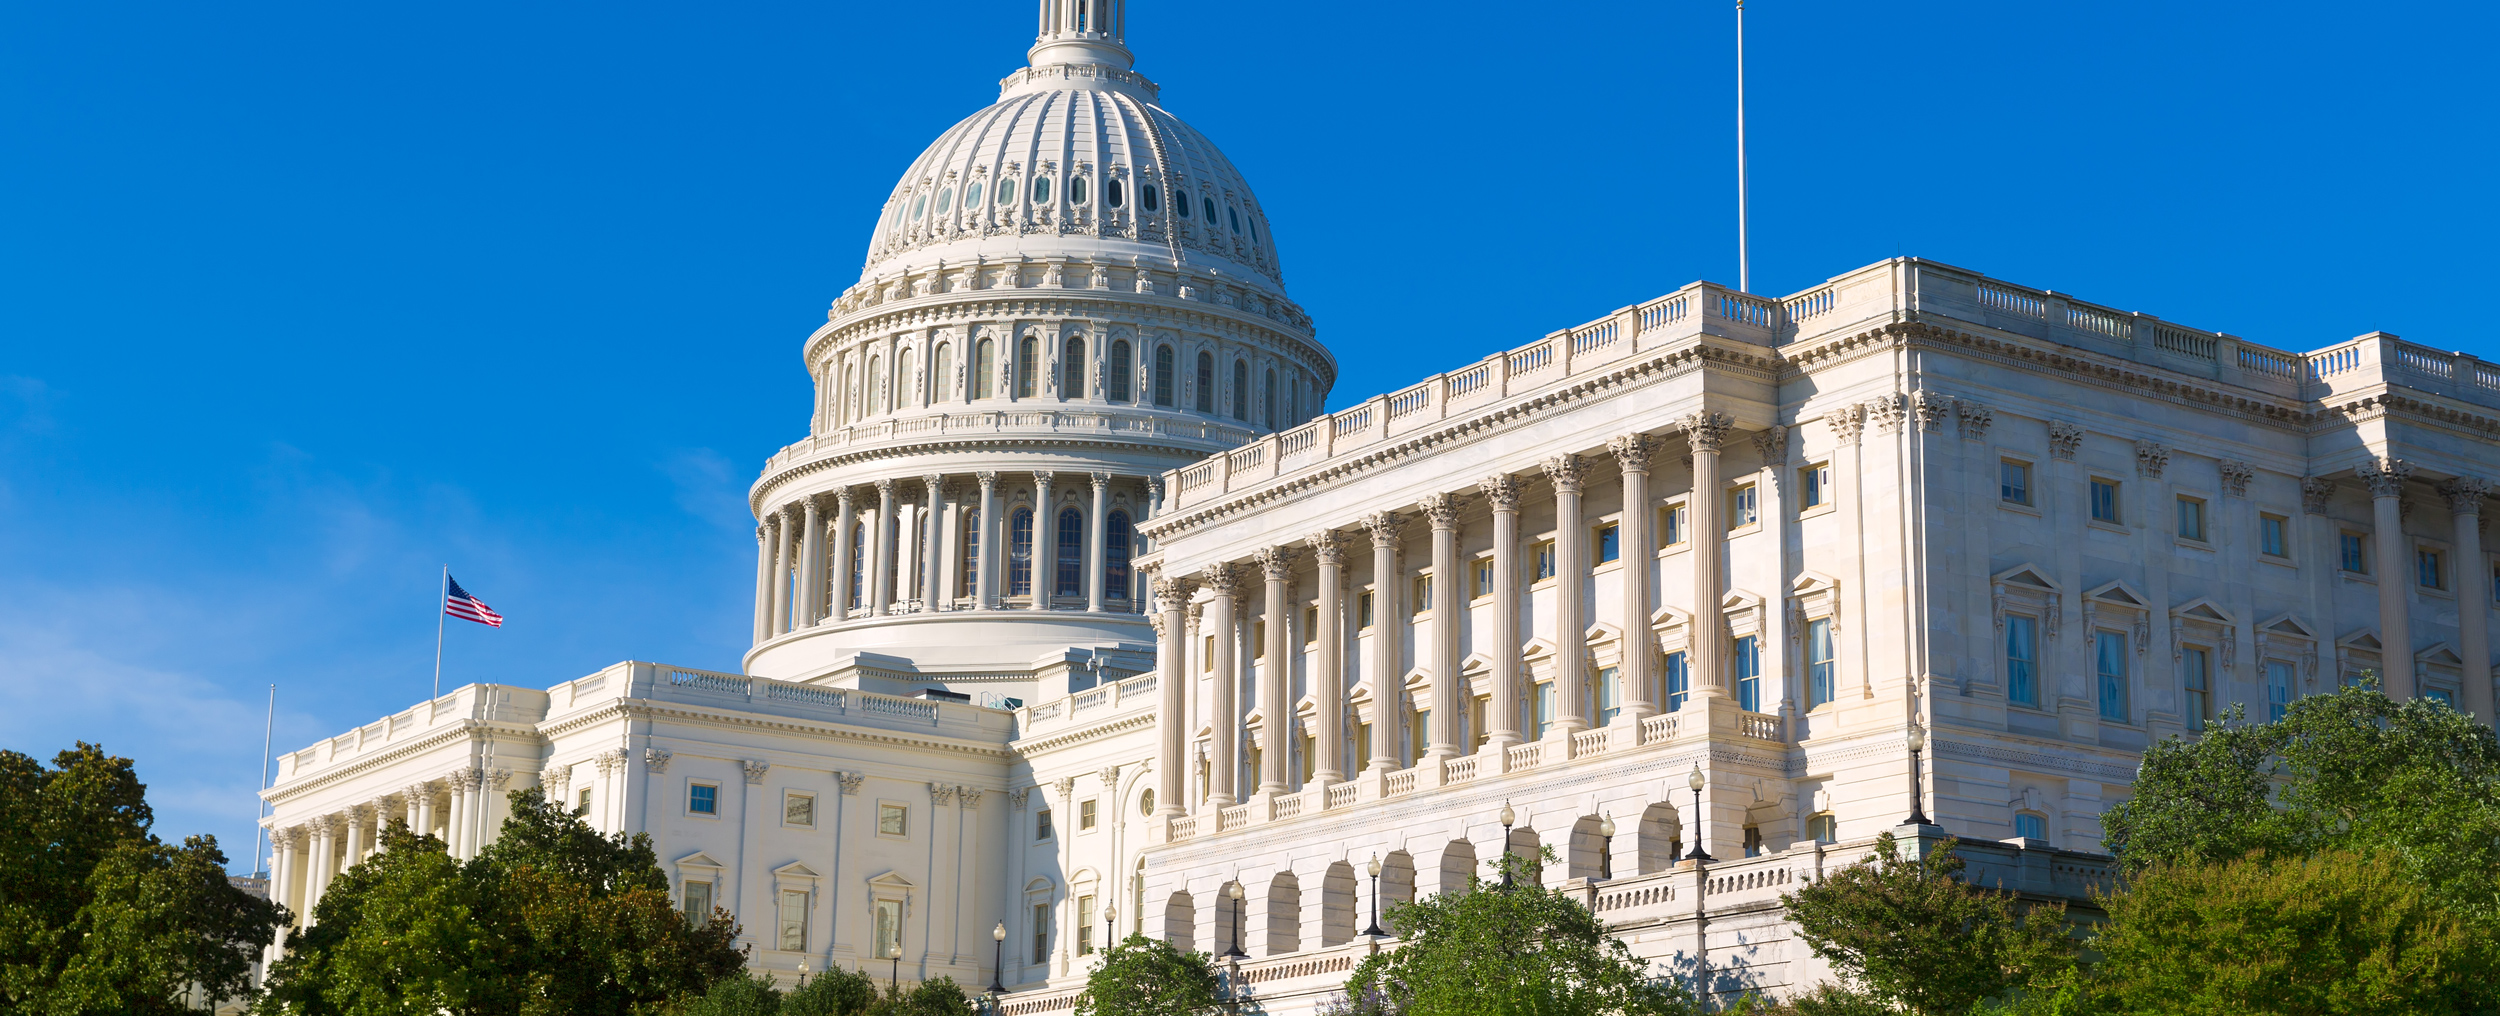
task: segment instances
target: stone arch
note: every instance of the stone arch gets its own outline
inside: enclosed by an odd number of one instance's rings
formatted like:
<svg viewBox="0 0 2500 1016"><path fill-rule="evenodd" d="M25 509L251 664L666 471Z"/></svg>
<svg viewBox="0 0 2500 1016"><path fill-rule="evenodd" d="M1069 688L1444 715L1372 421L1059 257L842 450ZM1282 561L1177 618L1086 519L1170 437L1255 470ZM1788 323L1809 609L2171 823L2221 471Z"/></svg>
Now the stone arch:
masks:
<svg viewBox="0 0 2500 1016"><path fill-rule="evenodd" d="M1416 867L1413 855L1403 848L1382 856L1383 869L1378 889L1383 920L1393 904L1412 903L1416 896Z"/></svg>
<svg viewBox="0 0 2500 1016"><path fill-rule="evenodd" d="M1506 852L1521 859L1528 871L1540 873L1536 880L1541 881L1543 866L1541 855L1543 840L1533 827L1523 822L1509 830ZM1489 873L1488 877L1498 877L1498 873Z"/></svg>
<svg viewBox="0 0 2500 1016"><path fill-rule="evenodd" d="M1585 815L1577 818L1572 824L1563 850L1564 878L1597 878L1603 866L1601 858L1605 845L1604 837L1600 836L1601 816Z"/></svg>
<svg viewBox="0 0 2500 1016"><path fill-rule="evenodd" d="M1342 944L1353 939L1358 922L1356 911L1357 881L1354 865L1341 859L1330 864L1322 878L1319 906L1320 945L1324 947Z"/></svg>
<svg viewBox="0 0 2500 1016"><path fill-rule="evenodd" d="M1277 955L1298 951L1300 947L1301 925L1301 891L1298 877L1290 871L1279 871L1271 877L1264 900L1265 912L1259 928L1262 956Z"/></svg>
<svg viewBox="0 0 2500 1016"><path fill-rule="evenodd" d="M1247 923L1244 917L1251 899L1245 885L1243 898L1234 899L1231 890L1240 883L1236 880L1218 884L1212 910L1215 920L1213 945L1222 946L1224 951L1218 955L1228 954L1235 949L1246 949Z"/></svg>
<svg viewBox="0 0 2500 1016"><path fill-rule="evenodd" d="M1469 878L1477 872L1477 852L1473 843L1462 839L1451 840L1443 849L1438 866L1435 895L1463 892L1469 883Z"/></svg>
<svg viewBox="0 0 2500 1016"><path fill-rule="evenodd" d="M1639 873L1645 874L1668 870L1683 856L1680 815L1670 803L1653 803L1645 809L1637 825Z"/></svg>
<svg viewBox="0 0 2500 1016"><path fill-rule="evenodd" d="M1165 903L1163 914L1162 937L1179 951L1186 953L1196 951L1194 938L1196 911L1193 897L1185 889L1171 892Z"/></svg>

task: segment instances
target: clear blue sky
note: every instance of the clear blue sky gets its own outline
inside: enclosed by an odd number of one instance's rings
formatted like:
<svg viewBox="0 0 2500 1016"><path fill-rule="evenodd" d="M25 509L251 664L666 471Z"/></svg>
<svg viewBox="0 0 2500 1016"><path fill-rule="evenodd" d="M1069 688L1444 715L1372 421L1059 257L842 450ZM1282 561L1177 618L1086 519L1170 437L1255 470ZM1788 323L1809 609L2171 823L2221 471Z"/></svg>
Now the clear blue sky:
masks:
<svg viewBox="0 0 2500 1016"><path fill-rule="evenodd" d="M445 680L548 685L630 657L733 670L748 636L753 541L741 494L768 452L803 434L809 398L798 345L857 272L880 199L926 141L990 100L1031 39L1029 0L974 0L929 16L919 4L16 4L0 7L0 596L0 746L46 756L80 738L138 758L166 834L216 832L241 867L251 837L264 685L278 684L280 751L412 705L427 693L438 563L512 619L502 631L454 624ZM2492 356L2496 18L2490 5L2067 3L1834 4L1757 0L1750 14L1757 291L1784 293L1900 251L2296 350L2375 329ZM1732 8L1727 2L1266 4L1133 0L1133 47L1173 110L1220 143L1260 191L1297 296L1343 363L1337 406L1702 278L1735 281Z"/></svg>

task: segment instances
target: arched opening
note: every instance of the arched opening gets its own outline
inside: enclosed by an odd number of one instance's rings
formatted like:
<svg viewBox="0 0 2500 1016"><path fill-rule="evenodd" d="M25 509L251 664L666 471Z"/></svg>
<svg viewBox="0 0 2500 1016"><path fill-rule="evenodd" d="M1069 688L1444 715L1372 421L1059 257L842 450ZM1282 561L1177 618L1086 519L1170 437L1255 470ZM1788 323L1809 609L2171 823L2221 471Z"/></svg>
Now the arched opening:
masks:
<svg viewBox="0 0 2500 1016"><path fill-rule="evenodd" d="M1155 349L1153 384L1153 402L1157 407L1175 408L1176 368L1176 358L1173 348L1167 344L1160 344Z"/></svg>
<svg viewBox="0 0 2500 1016"><path fill-rule="evenodd" d="M1083 564L1085 553L1085 521L1083 513L1072 506L1061 511L1057 517L1055 576L1053 590L1053 596L1083 596L1085 592L1083 584Z"/></svg>
<svg viewBox="0 0 2500 1016"><path fill-rule="evenodd" d="M1035 336L1027 335L1020 340L1017 351L1017 359L1014 365L1014 391L1017 398L1034 398L1037 383L1036 364L1038 357L1038 341Z"/></svg>
<svg viewBox="0 0 2500 1016"><path fill-rule="evenodd" d="M1195 402L1195 407L1198 412L1209 414L1215 413L1215 361L1210 353L1202 352L1198 355Z"/></svg>
<svg viewBox="0 0 2500 1016"><path fill-rule="evenodd" d="M1469 878L1477 873L1477 853L1473 843L1465 840L1452 840L1443 849L1437 874L1436 893L1461 893L1469 883Z"/></svg>
<svg viewBox="0 0 2500 1016"><path fill-rule="evenodd" d="M1681 860L1683 852L1680 829L1680 817L1674 805L1662 802L1649 805L1644 811L1637 826L1639 871L1644 874L1665 871Z"/></svg>
<svg viewBox="0 0 2500 1016"><path fill-rule="evenodd" d="M1377 889L1377 903L1382 928L1396 935L1398 928L1391 915L1396 906L1414 902L1416 895L1416 869L1413 855L1402 849L1382 855L1382 870ZM1366 913L1366 927L1371 915Z"/></svg>
<svg viewBox="0 0 2500 1016"><path fill-rule="evenodd" d="M1186 953L1198 951L1194 937L1196 909L1192 895L1186 891L1174 891L1167 899L1163 910L1162 937L1179 951Z"/></svg>
<svg viewBox="0 0 2500 1016"><path fill-rule="evenodd" d="M970 598L977 594L980 559L983 549L980 510L977 504L964 506L961 512L962 526L959 543L958 586L956 593L957 597Z"/></svg>
<svg viewBox="0 0 2500 1016"><path fill-rule="evenodd" d="M1131 600L1131 579L1132 533L1128 514L1123 511L1113 511L1107 517L1104 553L1105 559L1105 595L1108 600Z"/></svg>
<svg viewBox="0 0 2500 1016"><path fill-rule="evenodd" d="M1602 819L1598 816L1589 815L1578 818L1573 824L1564 853L1565 878L1596 878L1603 868L1602 857L1606 844L1599 832Z"/></svg>
<svg viewBox="0 0 2500 1016"><path fill-rule="evenodd" d="M1061 363L1060 396L1063 400L1080 399L1087 397L1086 382L1085 344L1082 338L1070 336L1064 343Z"/></svg>
<svg viewBox="0 0 2500 1016"><path fill-rule="evenodd" d="M930 384L933 402L942 402L951 399L954 394L952 382L952 355L951 342L938 345L933 355L933 367Z"/></svg>
<svg viewBox="0 0 2500 1016"><path fill-rule="evenodd" d="M1216 921L1214 945L1219 946L1218 955L1240 948L1246 952L1248 944L1246 914L1250 900L1245 886L1242 898L1233 898L1232 889L1240 883L1229 882L1217 887L1214 911Z"/></svg>
<svg viewBox="0 0 2500 1016"><path fill-rule="evenodd" d="M1264 937L1261 956L1273 956L1298 951L1300 944L1300 889L1297 876L1288 870L1272 876L1266 896L1266 912L1263 931Z"/></svg>
<svg viewBox="0 0 2500 1016"><path fill-rule="evenodd" d="M1105 374L1105 398L1114 402L1127 402L1131 400L1131 387L1133 371L1133 357L1131 344L1124 340L1113 342L1110 352L1110 362Z"/></svg>
<svg viewBox="0 0 2500 1016"><path fill-rule="evenodd" d="M978 342L972 372L972 399L988 399L994 397L997 368L995 341L984 337Z"/></svg>
<svg viewBox="0 0 2500 1016"><path fill-rule="evenodd" d="M842 367L840 388L834 393L836 424L838 426L846 424L855 417L855 409L851 402L855 391L855 375L853 367L847 363Z"/></svg>
<svg viewBox="0 0 2500 1016"><path fill-rule="evenodd" d="M1541 858L1542 840L1532 827L1523 824L1509 829L1506 852L1518 858L1528 879L1541 883L1543 864ZM1490 877L1499 877L1497 873Z"/></svg>
<svg viewBox="0 0 2500 1016"><path fill-rule="evenodd" d="M1232 377L1232 415L1237 419L1246 422L1250 419L1250 378L1249 367L1246 361L1238 358L1233 366Z"/></svg>
<svg viewBox="0 0 2500 1016"><path fill-rule="evenodd" d="M1032 591L1033 513L1031 509L1019 507L1011 517L1011 530L1008 569L1008 596L1028 596Z"/></svg>
<svg viewBox="0 0 2500 1016"><path fill-rule="evenodd" d="M1324 876L1320 902L1321 946L1340 945L1352 939L1361 923L1356 913L1357 886L1354 866L1345 860L1331 863Z"/></svg>
<svg viewBox="0 0 2500 1016"><path fill-rule="evenodd" d="M896 362L893 405L896 410L919 405L919 398L914 381L913 367L914 355L912 350L904 349L898 353Z"/></svg>
<svg viewBox="0 0 2500 1016"><path fill-rule="evenodd" d="M852 529L850 554L851 564L849 599L848 606L852 609L859 609L866 600L865 578L867 573L867 523L863 520L855 523Z"/></svg>
<svg viewBox="0 0 2500 1016"><path fill-rule="evenodd" d="M881 364L879 358L872 356L867 362L863 395L862 416L871 416L881 411L881 397L882 383Z"/></svg>
<svg viewBox="0 0 2500 1016"><path fill-rule="evenodd" d="M1278 381L1276 371L1272 368L1265 370L1262 398L1262 425L1270 430L1278 429L1279 418L1277 413Z"/></svg>

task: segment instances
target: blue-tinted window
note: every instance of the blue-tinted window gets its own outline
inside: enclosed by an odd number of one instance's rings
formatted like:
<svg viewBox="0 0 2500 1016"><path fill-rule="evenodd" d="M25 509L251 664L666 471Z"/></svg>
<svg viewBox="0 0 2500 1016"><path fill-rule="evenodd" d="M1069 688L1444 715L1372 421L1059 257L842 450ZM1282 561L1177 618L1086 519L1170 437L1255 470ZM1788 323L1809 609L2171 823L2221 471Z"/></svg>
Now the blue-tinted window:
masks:
<svg viewBox="0 0 2500 1016"><path fill-rule="evenodd" d="M690 812L697 814L712 815L717 813L717 787L701 784L694 784L689 787L688 807Z"/></svg>
<svg viewBox="0 0 2500 1016"><path fill-rule="evenodd" d="M2099 711L2102 718L2118 722L2127 722L2129 718L2126 661L2127 636L2119 632L2096 631L2095 656Z"/></svg>
<svg viewBox="0 0 2500 1016"><path fill-rule="evenodd" d="M1746 636L1734 640L1733 666L1738 700L1741 709L1748 712L1759 712L1761 705L1759 639L1755 636Z"/></svg>
<svg viewBox="0 0 2500 1016"><path fill-rule="evenodd" d="M2046 820L2040 815L2028 813L2016 814L2014 823L2016 835L2023 838L2043 840L2048 839Z"/></svg>
<svg viewBox="0 0 2500 1016"><path fill-rule="evenodd" d="M1836 700L1836 679L1833 641L1831 631L1832 620L1828 618L1820 618L1808 622L1806 640L1808 679L1809 709Z"/></svg>
<svg viewBox="0 0 2500 1016"><path fill-rule="evenodd" d="M1669 711L1680 710L1690 696L1689 669L1687 663L1687 654L1681 651L1667 654L1665 667L1666 707Z"/></svg>
<svg viewBox="0 0 2500 1016"><path fill-rule="evenodd" d="M2007 690L2009 700L2024 705L2038 706L2036 623L2030 616L2010 615L2005 618Z"/></svg>
<svg viewBox="0 0 2500 1016"><path fill-rule="evenodd" d="M1593 545L1596 563L1605 563L1619 560L1621 555L1620 536L1619 526L1610 524L1597 528Z"/></svg>

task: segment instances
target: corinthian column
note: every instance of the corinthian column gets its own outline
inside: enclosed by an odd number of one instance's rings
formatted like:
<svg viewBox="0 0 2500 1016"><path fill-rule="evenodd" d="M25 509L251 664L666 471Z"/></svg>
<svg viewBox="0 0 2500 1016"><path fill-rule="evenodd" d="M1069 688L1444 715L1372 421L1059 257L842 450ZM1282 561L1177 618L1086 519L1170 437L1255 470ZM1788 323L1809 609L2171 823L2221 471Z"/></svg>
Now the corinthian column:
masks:
<svg viewBox="0 0 2500 1016"><path fill-rule="evenodd" d="M1156 579L1153 586L1157 612L1151 616L1158 636L1158 696L1157 815L1178 816L1186 813L1186 790L1185 751L1188 730L1186 652L1186 611L1190 590L1185 580Z"/></svg>
<svg viewBox="0 0 2500 1016"><path fill-rule="evenodd" d="M1557 528L1555 547L1557 581L1554 642L1558 707L1554 728L1566 735L1589 725L1588 678L1586 663L1586 636L1587 616L1583 576L1589 572L1590 558L1585 548L1582 503L1585 463L1576 455L1567 454L1548 458L1542 468L1555 489Z"/></svg>
<svg viewBox="0 0 2500 1016"><path fill-rule="evenodd" d="M828 582L833 603L828 612L834 620L848 620L853 606L852 574L858 564L853 558L857 551L855 540L856 505L854 492L848 486L836 491L837 506L833 544L833 568Z"/></svg>
<svg viewBox="0 0 2500 1016"><path fill-rule="evenodd" d="M896 536L894 521L896 507L895 480L881 479L875 483L880 498L875 520L876 532L871 544L867 577L871 600L869 611L871 617L882 617L890 612L896 577L893 573L895 562L894 543Z"/></svg>
<svg viewBox="0 0 2500 1016"><path fill-rule="evenodd" d="M1237 579L1231 564L1210 565L1203 577L1212 597L1205 608L1204 632L1211 637L1214 650L1212 684L1209 804L1219 809L1236 802L1235 787L1240 764L1239 735L1242 720L1238 701L1240 676L1234 622L1234 602L1237 591Z"/></svg>
<svg viewBox="0 0 2500 1016"><path fill-rule="evenodd" d="M971 551L975 556L975 577L974 604L976 610L988 610L997 607L994 584L997 558L993 550L998 544L992 535L998 531L998 514L996 498L996 472L987 470L975 473L979 486L979 503L975 529L975 546Z"/></svg>
<svg viewBox="0 0 2500 1016"><path fill-rule="evenodd" d="M1343 780L1344 733L1343 729L1344 691L1343 667L1345 654L1343 606L1341 599L1345 553L1342 538L1334 530L1322 530L1309 537L1318 569L1318 629L1315 633L1315 652L1310 664L1310 681L1315 702L1315 759L1305 760L1309 781L1323 786Z"/></svg>
<svg viewBox="0 0 2500 1016"><path fill-rule="evenodd" d="M1430 612L1432 628L1427 660L1432 698L1431 719L1428 732L1417 733L1428 738L1427 755L1436 758L1458 755L1456 726L1466 707L1464 685L1459 679L1459 619L1467 600L1457 551L1458 517L1463 501L1455 495L1443 493L1426 497L1420 505L1432 524L1432 572L1430 604L1424 605Z"/></svg>
<svg viewBox="0 0 2500 1016"><path fill-rule="evenodd" d="M2491 597L2481 544L2480 513L2492 486L2489 481L2472 477L2459 477L2440 487L2451 506L2458 575L2455 583L2459 606L2459 647L2465 662L2461 706L2466 712L2487 725L2496 722L2488 625Z"/></svg>
<svg viewBox="0 0 2500 1016"><path fill-rule="evenodd" d="M1647 580L1656 560L1649 526L1654 515L1649 508L1648 472L1653 442L1643 434L1635 433L1614 438L1608 443L1621 469L1623 508L1618 532L1621 556L1621 638L1618 678L1622 705L1621 722L1634 723L1658 710L1651 698L1650 607Z"/></svg>
<svg viewBox="0 0 2500 1016"><path fill-rule="evenodd" d="M1689 539L1693 583L1693 619L1689 650L1695 696L1721 698L1729 696L1728 677L1723 666L1726 624L1719 590L1726 538L1725 499L1720 488L1719 449L1734 421L1726 413L1704 411L1679 420L1693 452L1693 485L1689 500L1692 529Z"/></svg>
<svg viewBox="0 0 2500 1016"><path fill-rule="evenodd" d="M1111 475L1105 472L1090 473L1091 491L1089 526L1090 537L1087 550L1085 587L1087 591L1089 612L1101 613L1105 608L1105 585L1108 491Z"/></svg>
<svg viewBox="0 0 2500 1016"><path fill-rule="evenodd" d="M766 520L755 529L758 553L754 593L753 642L759 644L770 637L771 613L771 579L773 564L773 546L768 515Z"/></svg>
<svg viewBox="0 0 2500 1016"><path fill-rule="evenodd" d="M2355 470L2373 498L2373 533L2377 570L2382 668L2382 687L2387 695L2400 701L2413 698L2417 693L2412 657L2413 643L2409 627L2409 555L2405 554L2400 500L2404 482L2413 469L2409 463L2393 458L2371 459Z"/></svg>
<svg viewBox="0 0 2500 1016"><path fill-rule="evenodd" d="M1057 527L1055 510L1052 501L1053 472L1035 471L1033 475L1036 485L1032 574L1032 597L1029 607L1034 610L1048 610L1056 589L1057 554L1056 545Z"/></svg>
<svg viewBox="0 0 2500 1016"><path fill-rule="evenodd" d="M819 506L813 495L803 499L803 523L800 562L796 581L799 619L795 627L804 628L815 626L823 614L821 599L824 586L824 546Z"/></svg>
<svg viewBox="0 0 2500 1016"><path fill-rule="evenodd" d="M1286 649L1290 645L1289 588L1291 557L1286 547L1267 547L1254 555L1265 578L1263 612L1264 623L1263 662L1258 669L1259 699L1264 718L1260 738L1261 754L1259 794L1276 795L1288 792L1290 733L1295 710L1290 698L1290 663Z"/></svg>
<svg viewBox="0 0 2500 1016"><path fill-rule="evenodd" d="M1493 622L1489 649L1491 686L1487 722L1487 750L1499 754L1522 739L1519 711L1521 695L1519 676L1521 642L1519 627L1520 593L1523 587L1518 574L1518 510L1521 492L1515 479L1507 474L1496 474L1478 484L1492 511L1493 567Z"/></svg>
<svg viewBox="0 0 2500 1016"><path fill-rule="evenodd" d="M1365 768L1384 774L1400 768L1397 741L1399 712L1403 705L1403 674L1401 666L1404 615L1400 606L1402 578L1397 566L1400 518L1390 511L1367 515L1363 520L1373 545L1373 629L1370 664L1371 700L1371 757Z"/></svg>
<svg viewBox="0 0 2500 1016"><path fill-rule="evenodd" d="M944 476L932 473L921 477L926 493L927 515L923 545L925 558L921 594L924 611L934 612L943 608L945 601L944 576L945 514L944 509Z"/></svg>
<svg viewBox="0 0 2500 1016"><path fill-rule="evenodd" d="M770 591L772 606L771 634L776 636L789 630L790 608L789 597L790 583L789 578L792 550L792 535L788 509L775 510L771 521L774 529L776 546Z"/></svg>

